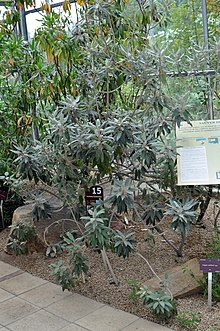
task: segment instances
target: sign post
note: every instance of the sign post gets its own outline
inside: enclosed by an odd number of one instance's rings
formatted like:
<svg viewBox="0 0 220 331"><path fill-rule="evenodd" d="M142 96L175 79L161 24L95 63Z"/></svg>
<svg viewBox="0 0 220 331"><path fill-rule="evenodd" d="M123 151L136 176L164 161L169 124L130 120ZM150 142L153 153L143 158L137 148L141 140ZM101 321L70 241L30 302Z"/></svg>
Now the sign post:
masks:
<svg viewBox="0 0 220 331"><path fill-rule="evenodd" d="M212 272L208 272L208 307L210 311L212 308Z"/></svg>
<svg viewBox="0 0 220 331"><path fill-rule="evenodd" d="M208 258L206 259L201 259L200 262L200 271L203 272L208 272L208 307L210 311L212 307L212 273L215 272L220 272L220 259Z"/></svg>

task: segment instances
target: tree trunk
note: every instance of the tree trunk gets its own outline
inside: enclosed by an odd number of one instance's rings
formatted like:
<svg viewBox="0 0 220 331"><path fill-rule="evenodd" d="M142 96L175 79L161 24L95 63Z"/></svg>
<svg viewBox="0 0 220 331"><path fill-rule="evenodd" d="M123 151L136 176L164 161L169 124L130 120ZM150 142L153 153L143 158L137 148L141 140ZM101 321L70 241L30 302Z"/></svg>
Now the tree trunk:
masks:
<svg viewBox="0 0 220 331"><path fill-rule="evenodd" d="M196 224L201 224L203 220L203 218L208 207L213 194L212 189L214 187L210 186L209 187L208 194L205 200L205 201L202 202L200 206L200 215L199 213L198 217L196 221Z"/></svg>

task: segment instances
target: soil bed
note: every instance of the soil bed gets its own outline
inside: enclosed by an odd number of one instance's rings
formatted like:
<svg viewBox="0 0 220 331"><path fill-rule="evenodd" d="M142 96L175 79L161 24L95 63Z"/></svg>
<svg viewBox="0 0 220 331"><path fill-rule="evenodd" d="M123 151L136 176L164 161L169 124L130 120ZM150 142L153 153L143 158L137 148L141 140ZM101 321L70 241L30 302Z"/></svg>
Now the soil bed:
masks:
<svg viewBox="0 0 220 331"><path fill-rule="evenodd" d="M153 277L152 273L146 264L135 255L131 255L129 259L120 258L110 252L107 253L119 282L119 286L114 285L110 273L106 272L102 260L101 255L89 248L85 248L85 254L88 260L89 267L89 271L86 277L86 284L80 282L80 286L77 286L74 291L98 301L126 311L146 319L159 323L178 331L187 329L173 318L165 322L158 319L148 309L138 302L128 298L131 292L131 287L128 283L128 280L137 280L141 283ZM188 236L184 249L184 258L177 258L173 250L164 242L160 236L156 236L154 245L150 245L143 240L138 242L136 249L139 252L149 261L154 269L158 273L162 273L174 266L179 265L195 257L199 259L207 256L207 245L212 237L213 233L213 227L211 223L211 211L208 211L205 220L205 228L194 226ZM56 263L60 256L52 259L45 256L45 251L40 248L38 252L35 252L27 256L17 256L6 254L4 250L7 238L10 230L5 228L0 234L0 260L4 261L10 264L18 267L32 274L48 280L54 282L54 277L50 275L50 263ZM202 331L215 331L220 330L220 302L214 302L212 312L209 311L207 305L207 299L201 295L196 295L186 298L177 300L177 307L178 313L189 312L194 312L199 315L200 319L197 330ZM36 225L38 232L42 236L43 230L46 226L50 225L55 219L38 222ZM50 240L54 240L60 232L59 226L54 226L50 228ZM138 226L135 231L138 239L143 239L143 232ZM178 238L171 230L167 235L175 242Z"/></svg>

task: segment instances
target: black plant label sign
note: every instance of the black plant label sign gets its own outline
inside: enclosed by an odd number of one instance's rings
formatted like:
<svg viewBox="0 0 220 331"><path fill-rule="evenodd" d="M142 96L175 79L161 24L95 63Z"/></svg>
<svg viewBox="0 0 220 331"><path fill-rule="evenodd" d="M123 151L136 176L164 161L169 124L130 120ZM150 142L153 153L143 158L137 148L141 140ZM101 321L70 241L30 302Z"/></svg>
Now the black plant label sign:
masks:
<svg viewBox="0 0 220 331"><path fill-rule="evenodd" d="M96 186L92 186L89 191L85 193L85 196L86 206L91 206L91 205L96 203L97 201L102 200L102 202L104 197L103 188L101 186L97 185Z"/></svg>

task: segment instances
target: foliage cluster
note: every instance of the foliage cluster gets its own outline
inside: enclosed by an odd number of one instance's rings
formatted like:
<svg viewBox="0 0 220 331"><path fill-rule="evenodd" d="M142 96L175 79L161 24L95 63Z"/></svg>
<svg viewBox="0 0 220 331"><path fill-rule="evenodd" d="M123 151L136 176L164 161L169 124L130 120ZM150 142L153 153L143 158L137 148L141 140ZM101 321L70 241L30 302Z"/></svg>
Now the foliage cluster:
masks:
<svg viewBox="0 0 220 331"><path fill-rule="evenodd" d="M10 235L8 239L7 248L10 250L14 251L16 255L25 254L29 254L28 245L36 236L36 230L34 226L20 222L19 224L13 225L11 231Z"/></svg>
<svg viewBox="0 0 220 331"><path fill-rule="evenodd" d="M176 303L172 296L173 295L167 294L167 287L162 284L161 289L157 291L152 291L146 286L141 287L139 286L137 281L130 281L132 280L128 281L131 286L132 291L130 297L129 295L129 299L135 300L137 299L147 307L151 309L154 314L158 317L162 319L166 319L176 315L177 312L176 307Z"/></svg>
<svg viewBox="0 0 220 331"><path fill-rule="evenodd" d="M52 269L51 274L56 276L56 282L62 286L62 290L69 290L75 286L76 280L80 275L84 275L88 271L88 267L87 262L85 258L81 252L81 248L80 244L76 242L74 237L71 232L67 232L64 238L64 242L62 245L62 250L68 251L68 263L67 265L64 263L62 258L60 258L57 264L52 263L51 266Z"/></svg>
<svg viewBox="0 0 220 331"><path fill-rule="evenodd" d="M172 316L176 313L176 305L175 301L173 301L172 297L168 295L166 295L164 291L150 291L148 288L144 287L140 289L140 290L137 294L139 297L141 302L149 308L151 308L156 315L163 318L168 318Z"/></svg>

